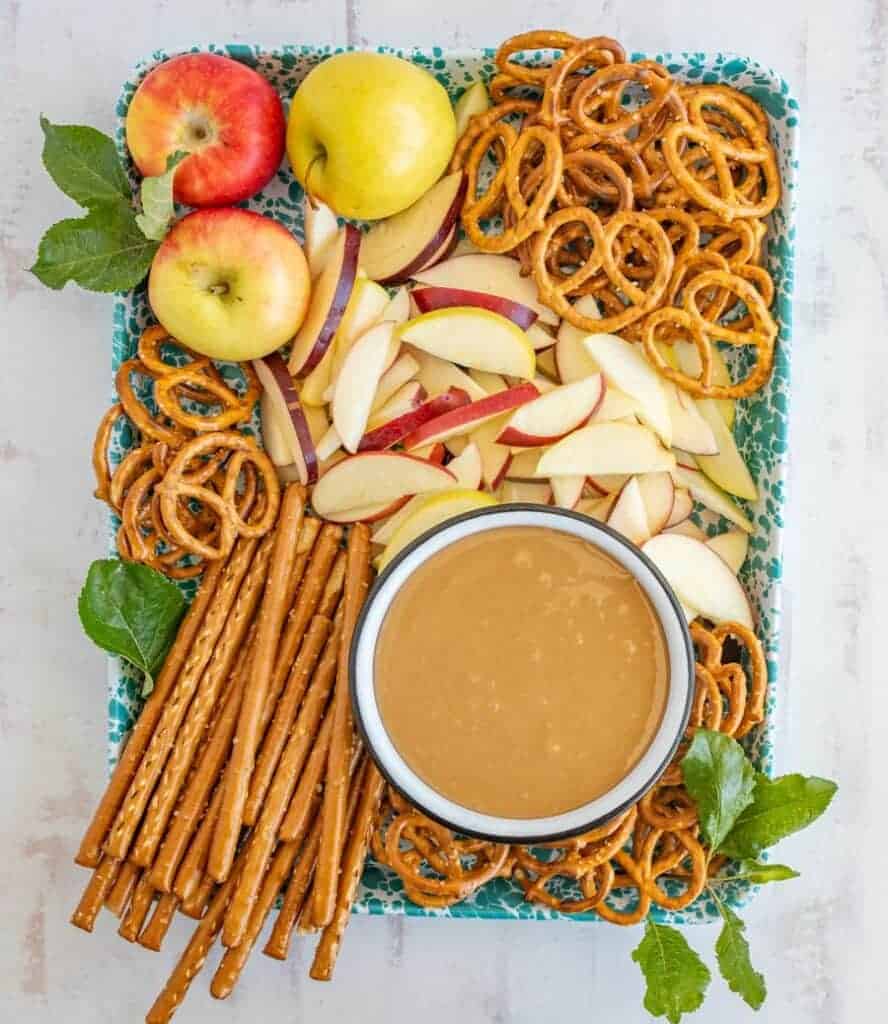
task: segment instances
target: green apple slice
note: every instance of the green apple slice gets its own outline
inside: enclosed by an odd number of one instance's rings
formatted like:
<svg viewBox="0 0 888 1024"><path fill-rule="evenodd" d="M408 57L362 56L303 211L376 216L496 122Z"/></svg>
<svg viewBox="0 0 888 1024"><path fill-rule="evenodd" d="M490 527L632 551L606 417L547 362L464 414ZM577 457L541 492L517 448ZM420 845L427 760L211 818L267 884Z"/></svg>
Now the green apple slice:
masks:
<svg viewBox="0 0 888 1024"><path fill-rule="evenodd" d="M485 112L490 106L490 100L486 85L482 82L476 82L463 92L454 105L454 112L456 123L456 134L457 140L463 135L472 117Z"/></svg>
<svg viewBox="0 0 888 1024"><path fill-rule="evenodd" d="M728 565L734 573L738 574L747 557L749 541L749 535L738 529L730 529L706 541L708 547L717 553Z"/></svg>
<svg viewBox="0 0 888 1024"><path fill-rule="evenodd" d="M754 525L732 500L729 495L706 477L700 470L692 469L677 463L672 474L677 485L687 488L693 498L714 512L734 523L747 533L754 533Z"/></svg>
<svg viewBox="0 0 888 1024"><path fill-rule="evenodd" d="M715 400L703 399L696 403L703 418L711 429L718 448L717 454L711 455L701 453L696 456L699 467L714 483L730 493L748 500L756 500L758 496L757 488L745 462L737 447L732 431L727 426Z"/></svg>
<svg viewBox="0 0 888 1024"><path fill-rule="evenodd" d="M701 371L699 352L694 344L688 341L676 341L672 348L679 369L689 377L698 378ZM712 383L721 386L729 386L733 383L728 369L721 352L716 345L711 345L712 372ZM734 424L736 404L733 399L717 399L716 405L728 429L732 429Z"/></svg>

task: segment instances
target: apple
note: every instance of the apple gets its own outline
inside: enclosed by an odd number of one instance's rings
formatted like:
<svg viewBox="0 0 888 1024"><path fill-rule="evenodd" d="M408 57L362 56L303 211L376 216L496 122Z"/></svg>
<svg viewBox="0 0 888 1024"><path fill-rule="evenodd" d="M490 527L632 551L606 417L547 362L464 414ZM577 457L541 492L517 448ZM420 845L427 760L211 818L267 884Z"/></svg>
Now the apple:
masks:
<svg viewBox="0 0 888 1024"><path fill-rule="evenodd" d="M549 483L531 482L504 479L499 492L500 500L505 503L527 503L549 505L552 497L552 490Z"/></svg>
<svg viewBox="0 0 888 1024"><path fill-rule="evenodd" d="M603 398L605 386L601 373L582 380L558 387L523 405L510 419L507 425L497 439L497 443L514 446L529 447L551 445L588 421Z"/></svg>
<svg viewBox="0 0 888 1024"><path fill-rule="evenodd" d="M512 462L513 456L509 448L496 443L495 439L508 417L508 414L489 421L476 429L469 436L469 442L477 445L481 457L482 467L482 477L485 488L492 492L496 490L504 480Z"/></svg>
<svg viewBox="0 0 888 1024"><path fill-rule="evenodd" d="M313 69L298 87L292 101L287 129L287 149L294 173L307 192L323 200L340 216L363 220L378 220L405 210L432 187L446 169L456 139L455 118L446 91L430 73L399 57L371 52L345 52L329 57Z"/></svg>
<svg viewBox="0 0 888 1024"><path fill-rule="evenodd" d="M313 288L309 308L298 334L293 339L293 345L288 366L293 376L305 376L320 363L333 341L346 309L356 282L361 235L357 228L347 225L342 228L326 264Z"/></svg>
<svg viewBox="0 0 888 1024"><path fill-rule="evenodd" d="M640 495L644 505L650 537L662 531L669 521L675 501L675 486L670 472L666 471L641 474L636 478Z"/></svg>
<svg viewBox="0 0 888 1024"><path fill-rule="evenodd" d="M698 469L691 469L678 463L673 470L673 476L675 483L687 489L693 499L704 505L713 512L724 517L739 526L745 533L754 533L754 525L732 500L729 495L711 481Z"/></svg>
<svg viewBox="0 0 888 1024"><path fill-rule="evenodd" d="M629 480L631 474L619 473L611 474L592 474L587 477L590 487L600 495L618 494Z"/></svg>
<svg viewBox="0 0 888 1024"><path fill-rule="evenodd" d="M679 369L691 378L699 378L701 370L700 356L695 344L689 341L676 341L672 347L672 351ZM733 382L721 351L715 346L711 346L711 371L712 383L722 386L730 386ZM731 398L713 400L729 430L733 428L736 404Z"/></svg>
<svg viewBox="0 0 888 1024"><path fill-rule="evenodd" d="M638 346L612 334L590 334L583 341L586 350L610 381L637 401L640 407L637 414L660 438L667 448L672 445L672 423L666 398L659 374L649 363Z"/></svg>
<svg viewBox="0 0 888 1024"><path fill-rule="evenodd" d="M469 369L468 374L487 395L495 394L508 389L510 385L505 377L500 374L493 373L483 370L473 369Z"/></svg>
<svg viewBox="0 0 888 1024"><path fill-rule="evenodd" d="M556 341L555 337L550 333L551 328L544 325L538 321L534 321L526 330L527 337L535 351L540 352L554 348ZM554 351L552 354L554 360Z"/></svg>
<svg viewBox="0 0 888 1024"><path fill-rule="evenodd" d="M463 366L530 379L535 375L535 354L523 331L507 318L492 312L474 307L450 307L421 315L399 327L399 336L404 341L431 354Z"/></svg>
<svg viewBox="0 0 888 1024"><path fill-rule="evenodd" d="M384 373L380 379L371 409L371 414L379 411L402 386L415 378L419 370L419 364L410 353L401 353L392 365ZM421 386L421 382L417 381Z"/></svg>
<svg viewBox="0 0 888 1024"><path fill-rule="evenodd" d="M490 100L486 85L482 82L476 82L465 90L456 102L454 109L456 128L456 135L459 139L464 133L472 117L485 112L490 106Z"/></svg>
<svg viewBox="0 0 888 1024"><path fill-rule="evenodd" d="M292 378L281 356L275 352L261 359L254 360L253 365L273 410L278 430L285 436L292 459L299 469L300 482L305 485L315 482L319 475L318 458L310 429Z"/></svg>
<svg viewBox="0 0 888 1024"><path fill-rule="evenodd" d="M286 343L301 326L309 304L310 281L308 267L300 245L284 226L272 219L238 208L197 210L176 222L158 249L152 261L149 280L149 299L153 312L168 333L188 347L217 360L244 361L266 355Z"/></svg>
<svg viewBox="0 0 888 1024"><path fill-rule="evenodd" d="M523 449L513 453L506 475L508 479L532 482L536 481L536 468L543 453L542 449Z"/></svg>
<svg viewBox="0 0 888 1024"><path fill-rule="evenodd" d="M419 364L417 378L423 385L430 396L443 393L453 386L467 392L473 401L486 397L488 392L482 387L467 373L445 359L441 359L414 347L408 352Z"/></svg>
<svg viewBox="0 0 888 1024"><path fill-rule="evenodd" d="M399 325L407 321L411 316L410 294L407 288L403 286L397 289L388 302L382 313L382 319L392 322Z"/></svg>
<svg viewBox="0 0 888 1024"><path fill-rule="evenodd" d="M450 437L460 434L465 434L535 398L538 394L532 383L526 383L461 406L431 420L404 438L403 443L405 448L409 450L432 442L445 441Z"/></svg>
<svg viewBox="0 0 888 1024"><path fill-rule="evenodd" d="M537 370L555 383L561 383L556 362L555 346L542 351L537 351ZM533 338L531 342L533 345Z"/></svg>
<svg viewBox="0 0 888 1024"><path fill-rule="evenodd" d="M633 398L620 389L614 384L608 383L601 403L595 411L593 418L595 422L621 421L631 417L635 419L640 408L639 403Z"/></svg>
<svg viewBox="0 0 888 1024"><path fill-rule="evenodd" d="M719 446L712 428L702 415L697 402L671 382L666 380L661 380L661 386L666 397L672 428L672 441L673 445L695 455L714 455L718 453ZM716 411L717 417L721 420L720 414ZM725 430L723 421L720 426Z"/></svg>
<svg viewBox="0 0 888 1024"><path fill-rule="evenodd" d="M538 391L541 395L550 393L556 389L558 385L545 376L538 373L532 380ZM509 378L510 382L516 382L518 378Z"/></svg>
<svg viewBox="0 0 888 1024"><path fill-rule="evenodd" d="M686 519L664 529L661 533L665 534L687 536L705 543L708 538L706 533L691 519Z"/></svg>
<svg viewBox="0 0 888 1024"><path fill-rule="evenodd" d="M414 540L431 529L461 514L498 504L493 497L477 490L455 489L428 499L400 524L376 564L378 571L382 571L399 552Z"/></svg>
<svg viewBox="0 0 888 1024"><path fill-rule="evenodd" d="M674 487L674 497L672 509L664 528L672 527L688 519L693 511L693 500L688 489L681 487Z"/></svg>
<svg viewBox="0 0 888 1024"><path fill-rule="evenodd" d="M575 507L576 511L600 522L606 522L614 505L617 501L618 495L616 493L597 498L585 498L580 500Z"/></svg>
<svg viewBox="0 0 888 1024"><path fill-rule="evenodd" d="M551 476L550 481L554 504L559 507L567 509L575 509L582 497L585 479L582 475Z"/></svg>
<svg viewBox="0 0 888 1024"><path fill-rule="evenodd" d="M409 280L413 273L421 270L432 262L452 238L466 194L466 176L461 170L447 175L435 184L410 206L393 216L374 224L363 238L361 263L370 278L382 284L398 284Z"/></svg>
<svg viewBox="0 0 888 1024"><path fill-rule="evenodd" d="M142 80L129 105L126 118L126 144L140 173L147 178L165 173L168 158L178 151L187 151L189 155L178 165L174 177L174 195L176 202L195 207L231 206L254 195L272 179L283 157L285 124L282 103L275 90L260 74L235 60L216 54L200 53L177 56L158 65Z"/></svg>
<svg viewBox="0 0 888 1024"><path fill-rule="evenodd" d="M713 482L728 492L742 498L754 501L758 496L758 490L745 462L737 447L732 431L728 428L715 400L709 399L697 400L696 405L702 418L712 431L717 449L717 454L698 454L696 460L699 467Z"/></svg>
<svg viewBox="0 0 888 1024"><path fill-rule="evenodd" d="M583 343L588 334L573 325L565 319L558 328L554 354L559 377L562 383L570 383L599 372L600 367L586 349ZM575 309L584 316L600 319L601 315L597 301L593 295L583 295L575 302Z"/></svg>
<svg viewBox="0 0 888 1024"><path fill-rule="evenodd" d="M632 476L617 497L606 519L607 524L636 545L640 545L650 538L651 534L644 501L637 477Z"/></svg>
<svg viewBox="0 0 888 1024"><path fill-rule="evenodd" d="M413 275L415 280L426 285L470 290L508 299L534 310L541 321L553 325L560 323L559 316L540 301L533 278L522 276L520 262L508 256L484 253L469 253L461 256L455 256Z"/></svg>
<svg viewBox="0 0 888 1024"><path fill-rule="evenodd" d="M541 458L537 468L537 475L549 477L557 475L592 475L596 474L656 472L674 469L675 458L659 445L654 434L645 426L611 422L590 425L575 431L551 447Z"/></svg>
<svg viewBox="0 0 888 1024"><path fill-rule="evenodd" d="M675 534L661 534L645 543L642 550L658 567L680 599L704 616L717 624L724 622L736 622L753 629L753 617L749 602L744 590L727 564L717 553L699 540Z"/></svg>
<svg viewBox="0 0 888 1024"><path fill-rule="evenodd" d="M294 456L290 446L290 440L283 428L280 415L278 416L267 391L263 391L260 397L260 414L261 434L263 447L274 465L279 468L294 465Z"/></svg>
<svg viewBox="0 0 888 1024"><path fill-rule="evenodd" d="M387 291L377 283L365 277L358 277L356 281L330 350L329 376L330 382L324 396L327 401L332 400L335 383L346 356L359 337L372 327L384 320L384 312L390 301Z"/></svg>
<svg viewBox="0 0 888 1024"><path fill-rule="evenodd" d="M304 247L312 279L315 280L319 276L331 254L339 232L339 225L335 215L326 204L305 195L303 201Z"/></svg>
<svg viewBox="0 0 888 1024"><path fill-rule="evenodd" d="M363 451L379 450L389 448L403 440L408 448L414 447L406 443L410 436L414 436L427 422L439 420L444 415L469 403L468 395L463 391L454 388L444 395L439 395L384 422L367 432L360 441L358 450Z"/></svg>
<svg viewBox="0 0 888 1024"><path fill-rule="evenodd" d="M726 563L734 574L738 574L747 556L750 536L741 530L732 528L707 540L706 543L709 548L717 553Z"/></svg>
<svg viewBox="0 0 888 1024"><path fill-rule="evenodd" d="M468 489L479 489L482 482L482 467L481 454L477 444L471 441L463 450L461 454L450 461L447 466L448 470L456 477L457 486Z"/></svg>
<svg viewBox="0 0 888 1024"><path fill-rule="evenodd" d="M390 422L395 418L422 405L428 397L420 381L410 380L404 384L379 408L371 407L371 413L368 422L368 429L373 429ZM469 401L467 395L464 401ZM377 386L377 395L379 390Z"/></svg>
<svg viewBox="0 0 888 1024"><path fill-rule="evenodd" d="M350 452L356 452L366 427L378 382L390 360L389 354L395 339L395 325L384 321L360 336L347 354L336 382L332 403L332 421L342 440L343 447Z"/></svg>
<svg viewBox="0 0 888 1024"><path fill-rule="evenodd" d="M435 310L459 306L485 309L505 317L526 332L537 319L537 313L531 308L507 299L472 290L431 286L424 286L413 289L411 297L419 313L424 314ZM550 338L549 345L554 344Z"/></svg>

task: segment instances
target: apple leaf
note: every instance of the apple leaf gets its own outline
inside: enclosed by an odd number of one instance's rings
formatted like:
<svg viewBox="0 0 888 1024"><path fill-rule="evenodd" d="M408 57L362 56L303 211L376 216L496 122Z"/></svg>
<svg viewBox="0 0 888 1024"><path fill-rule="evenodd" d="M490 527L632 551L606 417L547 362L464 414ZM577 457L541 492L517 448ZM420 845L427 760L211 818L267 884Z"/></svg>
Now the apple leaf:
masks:
<svg viewBox="0 0 888 1024"><path fill-rule="evenodd" d="M754 860L743 860L732 873L715 877L709 880L710 886L716 884L737 881L747 881L757 884L765 884L798 878L800 873L785 865L765 863Z"/></svg>
<svg viewBox="0 0 888 1024"><path fill-rule="evenodd" d="M632 959L639 964L646 981L644 1004L647 1011L655 1017L665 1016L671 1024L679 1024L682 1015L694 1012L702 1005L711 977L709 969L678 930L647 919L643 940L632 954Z"/></svg>
<svg viewBox="0 0 888 1024"><path fill-rule="evenodd" d="M704 729L698 729L681 763L681 767L686 788L697 805L701 830L706 841L712 850L718 849L744 809L752 803L755 784L755 772L743 749L737 741L727 735Z"/></svg>
<svg viewBox="0 0 888 1024"><path fill-rule="evenodd" d="M41 115L40 124L45 136L42 158L47 171L60 189L82 207L91 208L101 203L130 200L130 186L112 139L92 127L73 125L55 125Z"/></svg>
<svg viewBox="0 0 888 1024"><path fill-rule="evenodd" d="M128 202L120 200L115 203L106 203L95 207L82 218L62 220L51 227L44 235L40 243L37 260L30 270L48 287L60 289L70 280L89 290L102 292L125 291L137 285L146 275L159 243L146 238L140 231Z"/></svg>
<svg viewBox="0 0 888 1024"><path fill-rule="evenodd" d="M136 215L136 223L146 238L160 242L166 236L175 214L173 190L175 171L177 167L189 154L184 151L176 151L168 158L165 172L161 175L145 178L142 183L140 196L143 213Z"/></svg>
<svg viewBox="0 0 888 1024"><path fill-rule="evenodd" d="M732 991L738 994L752 1009L757 1010L763 1005L767 992L764 976L753 968L750 957L749 946L744 934L745 925L741 918L716 897L716 903L723 921L723 928L716 942L715 951L720 972Z"/></svg>

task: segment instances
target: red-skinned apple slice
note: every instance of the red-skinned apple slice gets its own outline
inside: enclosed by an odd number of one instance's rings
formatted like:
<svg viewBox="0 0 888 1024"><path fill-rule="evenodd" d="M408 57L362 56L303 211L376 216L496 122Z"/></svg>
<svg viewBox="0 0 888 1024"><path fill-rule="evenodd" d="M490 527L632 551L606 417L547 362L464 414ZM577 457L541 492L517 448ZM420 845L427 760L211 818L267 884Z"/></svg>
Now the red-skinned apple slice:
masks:
<svg viewBox="0 0 888 1024"><path fill-rule="evenodd" d="M314 286L305 320L293 341L293 346L289 361L289 371L295 376L305 376L319 364L332 343L348 303L357 275L361 235L359 229L347 224L341 231L324 268Z"/></svg>
<svg viewBox="0 0 888 1024"><path fill-rule="evenodd" d="M375 223L367 233L363 242L361 262L369 277L383 284L402 283L423 268L448 239L456 223L466 191L466 179L463 171L456 171L441 179L408 208L393 216Z"/></svg>
<svg viewBox="0 0 888 1024"><path fill-rule="evenodd" d="M534 447L551 445L590 420L605 394L605 383L601 374L596 374L583 380L558 387L523 405L513 415L496 441L500 444L523 447Z"/></svg>
<svg viewBox="0 0 888 1024"><path fill-rule="evenodd" d="M277 352L253 361L253 366L274 410L280 429L289 436L288 443L294 462L299 469L300 482L308 485L318 479L318 460L310 429L293 380L285 363Z"/></svg>
<svg viewBox="0 0 888 1024"><path fill-rule="evenodd" d="M559 507L567 509L574 509L581 499L585 480L581 474L571 476L555 476L550 479L554 504Z"/></svg>
<svg viewBox="0 0 888 1024"><path fill-rule="evenodd" d="M463 450L461 454L450 461L447 466L448 470L456 477L457 486L471 490L478 489L482 482L482 464L480 450L475 442L470 442Z"/></svg>
<svg viewBox="0 0 888 1024"><path fill-rule="evenodd" d="M414 289L410 295L420 315L435 310L457 306L482 308L506 317L526 332L538 317L533 309L511 300L472 290L431 286L422 286ZM549 344L553 343L550 338Z"/></svg>
<svg viewBox="0 0 888 1024"><path fill-rule="evenodd" d="M365 277L358 277L336 334L332 348L332 362L330 370L330 383L324 397L329 402L332 398L335 383L347 354L358 339L372 327L384 320L383 314L389 303L389 299L387 291L375 282Z"/></svg>
<svg viewBox="0 0 888 1024"><path fill-rule="evenodd" d="M439 465L443 464L447 451L445 445L441 442L428 445L416 449L410 453L416 457L421 458Z"/></svg>
<svg viewBox="0 0 888 1024"><path fill-rule="evenodd" d="M533 277L522 277L520 263L511 257L494 254L470 252L464 255L455 256L413 275L414 279L425 285L473 290L511 300L534 310L542 322L554 325L559 324L559 317L539 300Z"/></svg>
<svg viewBox="0 0 888 1024"><path fill-rule="evenodd" d="M561 382L556 361L555 347L551 347L542 351L537 351L537 369L539 373L543 374L550 380L557 384Z"/></svg>
<svg viewBox="0 0 888 1024"><path fill-rule="evenodd" d="M504 503L527 503L549 505L552 497L552 491L549 483L519 481L515 480L505 479L499 491L500 500Z"/></svg>
<svg viewBox="0 0 888 1024"><path fill-rule="evenodd" d="M289 432L285 432L281 422L281 417L277 412L268 391L263 390L260 400L260 415L262 442L265 450L275 467L286 467L294 464L294 456L291 449Z"/></svg>
<svg viewBox="0 0 888 1024"><path fill-rule="evenodd" d="M451 256L458 242L458 225L454 225L449 234L438 250L432 256L423 266L420 270L425 270L434 266Z"/></svg>
<svg viewBox="0 0 888 1024"><path fill-rule="evenodd" d="M429 396L445 393L452 387L456 387L467 392L472 400L476 401L486 397L487 392L475 382L470 375L446 359L442 359L418 349L410 349L409 353L419 364L417 378L424 386Z"/></svg>
<svg viewBox="0 0 888 1024"><path fill-rule="evenodd" d="M371 408L371 413L367 426L368 431L383 425L423 404L428 397L423 386L419 381L411 380L402 385L388 400L384 405L377 409Z"/></svg>
<svg viewBox="0 0 888 1024"><path fill-rule="evenodd" d="M384 451L360 453L343 459L335 465L319 480L312 493L312 503L317 514L325 518L350 510L360 510L393 503L415 494L444 490L454 487L455 478L447 469L405 453Z"/></svg>
<svg viewBox="0 0 888 1024"><path fill-rule="evenodd" d="M733 528L706 540L707 545L723 559L736 576L739 572L747 557L749 541L749 536L741 530Z"/></svg>
<svg viewBox="0 0 888 1024"><path fill-rule="evenodd" d="M632 476L619 494L606 520L607 524L620 533L634 544L641 546L651 535L644 502L637 477Z"/></svg>
<svg viewBox="0 0 888 1024"><path fill-rule="evenodd" d="M636 478L640 495L644 505L650 537L659 533L668 523L674 503L675 493L675 488L670 471L641 474Z"/></svg>
<svg viewBox="0 0 888 1024"><path fill-rule="evenodd" d="M380 409L406 384L415 378L419 370L419 364L410 353L401 353L391 367L387 369L380 379L371 409L371 415ZM426 397L427 396L426 388L422 387Z"/></svg>
<svg viewBox="0 0 888 1024"><path fill-rule="evenodd" d="M489 421L476 429L469 436L469 442L478 445L482 463L482 478L486 489L492 492L497 490L505 478L513 457L509 448L496 443L495 439L507 420L508 414Z"/></svg>
<svg viewBox="0 0 888 1024"><path fill-rule="evenodd" d="M485 309L458 306L433 311L412 319L398 329L402 340L433 355L460 365L496 373L512 375L528 380L535 376L535 353L524 332L508 319Z"/></svg>
<svg viewBox="0 0 888 1024"><path fill-rule="evenodd" d="M535 398L538 394L533 384L527 383L486 397L453 410L423 425L404 439L404 446L407 450L438 441L444 441L453 436L465 434Z"/></svg>
<svg viewBox="0 0 888 1024"><path fill-rule="evenodd" d="M543 453L542 449L523 449L513 453L506 475L508 479L534 482L538 479L536 475L536 469Z"/></svg>
<svg viewBox="0 0 888 1024"><path fill-rule="evenodd" d="M688 489L681 487L674 487L674 495L673 506L666 524L664 528L668 528L676 525L688 519L693 511L693 500Z"/></svg>
<svg viewBox="0 0 888 1024"><path fill-rule="evenodd" d="M526 329L527 336L532 346L538 354L543 351L547 351L554 348L556 340L553 334L549 333L551 329L537 321ZM552 352L552 357L554 361L554 352Z"/></svg>
<svg viewBox="0 0 888 1024"><path fill-rule="evenodd" d="M365 430L379 380L386 367L394 337L395 325L384 322L369 330L358 339L346 356L336 382L332 405L332 420L347 451L356 452Z"/></svg>
<svg viewBox="0 0 888 1024"><path fill-rule="evenodd" d="M571 475L593 476L597 474L655 472L672 469L675 464L674 456L661 447L652 431L643 426L613 422L589 425L573 432L550 448L540 460L537 469L538 476Z"/></svg>
<svg viewBox="0 0 888 1024"><path fill-rule="evenodd" d="M324 203L311 197L306 194L303 201L304 219L304 243L305 253L312 279L317 280L332 252L339 229L337 218L331 209Z"/></svg>
<svg viewBox="0 0 888 1024"><path fill-rule="evenodd" d="M447 394L437 396L398 415L367 432L360 441L358 451L371 451L389 448L421 429L423 425L468 404L469 400L467 393L458 389L451 389ZM412 387L406 384L405 388Z"/></svg>
<svg viewBox="0 0 888 1024"><path fill-rule="evenodd" d="M664 533L647 541L642 550L657 565L681 600L715 623L734 621L753 629L753 617L747 596L726 562L706 544L688 537Z"/></svg>

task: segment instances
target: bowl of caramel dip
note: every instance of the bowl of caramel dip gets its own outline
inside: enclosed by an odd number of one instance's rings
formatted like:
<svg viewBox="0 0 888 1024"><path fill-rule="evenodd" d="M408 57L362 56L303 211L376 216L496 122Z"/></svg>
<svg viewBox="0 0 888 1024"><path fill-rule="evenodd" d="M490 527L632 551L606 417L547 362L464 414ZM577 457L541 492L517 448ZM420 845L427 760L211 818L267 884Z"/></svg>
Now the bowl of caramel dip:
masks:
<svg viewBox="0 0 888 1024"><path fill-rule="evenodd" d="M676 596L654 565L633 545L605 525L576 513L537 505L510 504L467 513L428 532L399 554L378 578L361 612L350 653L352 702L356 723L374 760L391 785L422 812L461 833L504 842L548 842L589 831L632 805L650 788L671 760L686 727L694 688L694 656L687 625Z"/></svg>

